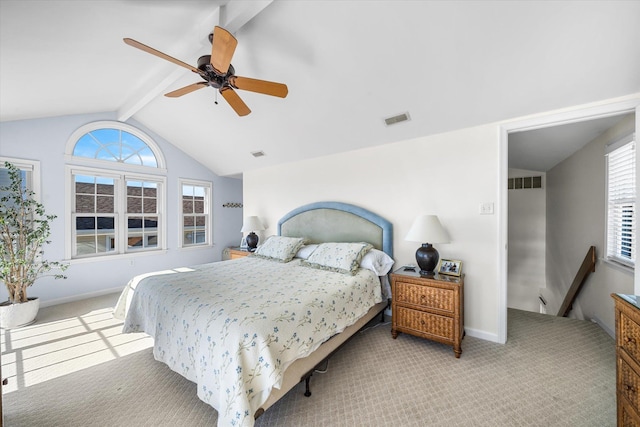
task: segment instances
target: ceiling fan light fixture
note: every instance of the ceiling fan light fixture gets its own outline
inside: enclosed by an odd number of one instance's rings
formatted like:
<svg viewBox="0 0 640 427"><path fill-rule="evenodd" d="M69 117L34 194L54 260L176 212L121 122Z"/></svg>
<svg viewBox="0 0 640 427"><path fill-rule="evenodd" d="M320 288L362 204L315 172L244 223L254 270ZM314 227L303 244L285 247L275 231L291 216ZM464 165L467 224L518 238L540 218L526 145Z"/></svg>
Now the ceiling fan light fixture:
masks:
<svg viewBox="0 0 640 427"><path fill-rule="evenodd" d="M409 113L405 112L398 115L390 117L385 118L384 121L386 126L390 126L394 124L400 123L405 121L409 121L411 119Z"/></svg>

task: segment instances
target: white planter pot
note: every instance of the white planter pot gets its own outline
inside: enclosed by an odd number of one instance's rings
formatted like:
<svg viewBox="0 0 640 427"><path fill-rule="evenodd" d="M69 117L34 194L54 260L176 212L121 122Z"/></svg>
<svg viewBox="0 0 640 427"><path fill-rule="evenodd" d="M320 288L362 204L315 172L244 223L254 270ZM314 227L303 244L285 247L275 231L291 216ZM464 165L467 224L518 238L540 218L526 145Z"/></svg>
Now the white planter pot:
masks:
<svg viewBox="0 0 640 427"><path fill-rule="evenodd" d="M29 298L27 302L11 304L6 302L0 304L0 328L7 329L22 327L35 322L40 303L38 298Z"/></svg>

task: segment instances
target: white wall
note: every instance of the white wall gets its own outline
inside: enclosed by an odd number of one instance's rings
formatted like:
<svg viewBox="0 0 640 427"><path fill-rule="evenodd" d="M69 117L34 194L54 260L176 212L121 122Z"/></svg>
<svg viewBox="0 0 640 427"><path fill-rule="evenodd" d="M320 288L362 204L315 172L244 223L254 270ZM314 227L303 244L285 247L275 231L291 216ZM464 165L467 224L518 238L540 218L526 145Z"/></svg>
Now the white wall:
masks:
<svg viewBox="0 0 640 427"><path fill-rule="evenodd" d="M437 214L452 238L451 244L436 245L441 257L462 260L465 276L465 328L468 334L496 341L498 329L499 283L497 273L497 215L480 215L479 207L482 202L496 203L498 176L498 129L496 125L487 125L412 140L248 172L244 174L245 211L259 216L269 228L265 234L275 234L278 219L298 206L317 201L340 201L354 204L375 212L390 220L394 226L394 255L398 265L415 262L415 252L419 244L403 240L415 217L420 214Z"/></svg>
<svg viewBox="0 0 640 427"><path fill-rule="evenodd" d="M634 294L634 276L632 271L624 271L601 260L605 252L606 195L605 191L606 179L605 145L633 132L635 127L635 116L631 115L625 119L567 159L547 172L547 287L545 293L549 306L549 312L556 314L590 246L595 245L598 259L595 272L589 277L573 307L570 317L596 320L610 333L615 330L614 307L610 293Z"/></svg>
<svg viewBox="0 0 640 427"><path fill-rule="evenodd" d="M533 171L518 169L509 169L509 177L523 177L542 176L542 188L533 188L513 189L508 191L508 266L507 307L538 312L540 307L538 296L541 288L545 287L546 222L546 185L544 172Z"/></svg>
<svg viewBox="0 0 640 427"><path fill-rule="evenodd" d="M349 202L371 210L389 219L394 224L394 253L398 265L415 262L416 243L403 241L416 214L436 213L453 238L452 243L437 247L442 257L462 260L465 277L465 330L470 335L498 342L506 341L507 265L506 259L507 229L507 191L502 180L507 178L507 134L514 129L524 130L528 124L545 122L551 116L555 121L618 107L619 104L637 106L640 94L633 94L622 97L504 121L406 141L247 172L244 176L244 195L245 211L260 216L269 227L265 234L275 234L277 220L290 210L307 203L326 200ZM494 202L495 215L479 215L479 205L484 202Z"/></svg>
<svg viewBox="0 0 640 427"><path fill-rule="evenodd" d="M132 276L145 272L185 265L190 265L219 260L223 248L230 245L237 246L241 237L242 209L222 208L224 202L242 202L242 180L219 177L177 148L139 123L130 119L129 124L139 128L153 138L163 152L167 162L167 238L168 250L164 253L151 255L147 254L118 259L86 260L71 261L66 280L54 280L48 276L40 279L30 288L30 295L40 297L43 305L65 301L112 291L123 288ZM45 247L45 257L51 261L64 259L65 223L65 185L64 150L69 137L78 128L87 123L99 120L115 120L115 113L79 115L0 123L0 155L41 161L42 200L47 213L58 215L52 227L51 244ZM178 249L180 201L179 178L206 180L213 182L213 247L193 249Z"/></svg>

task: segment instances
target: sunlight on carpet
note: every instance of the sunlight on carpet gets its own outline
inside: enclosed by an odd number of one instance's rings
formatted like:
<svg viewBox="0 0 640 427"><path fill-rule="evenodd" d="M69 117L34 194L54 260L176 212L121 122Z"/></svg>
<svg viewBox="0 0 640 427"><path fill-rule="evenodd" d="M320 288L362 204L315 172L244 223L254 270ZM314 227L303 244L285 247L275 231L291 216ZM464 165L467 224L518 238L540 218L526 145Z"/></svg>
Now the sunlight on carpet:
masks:
<svg viewBox="0 0 640 427"><path fill-rule="evenodd" d="M86 312L82 310L84 314L66 315L64 305L41 309L36 323L26 327L8 330L2 329L2 377L8 379L8 384L3 387L3 392L8 393L52 379L85 369L152 347L153 340L145 334L121 334L123 321L112 318L112 307L94 308L88 307ZM114 300L113 294L101 298Z"/></svg>

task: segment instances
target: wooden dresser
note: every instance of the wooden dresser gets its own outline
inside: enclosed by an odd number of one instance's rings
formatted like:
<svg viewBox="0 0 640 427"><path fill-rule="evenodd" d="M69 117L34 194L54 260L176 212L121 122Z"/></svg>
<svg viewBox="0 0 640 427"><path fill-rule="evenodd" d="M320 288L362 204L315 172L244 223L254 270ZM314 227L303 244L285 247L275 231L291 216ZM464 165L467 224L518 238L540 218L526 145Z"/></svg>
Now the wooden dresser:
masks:
<svg viewBox="0 0 640 427"><path fill-rule="evenodd" d="M612 294L615 304L616 352L617 363L616 367L617 409L617 426L640 426L640 297L634 295Z"/></svg>
<svg viewBox="0 0 640 427"><path fill-rule="evenodd" d="M464 333L463 295L464 275L457 277L436 274L430 277L422 277L419 273L400 269L392 273L392 337L397 339L398 333L402 332L436 341L453 346L455 357L459 358L462 352L461 343Z"/></svg>

